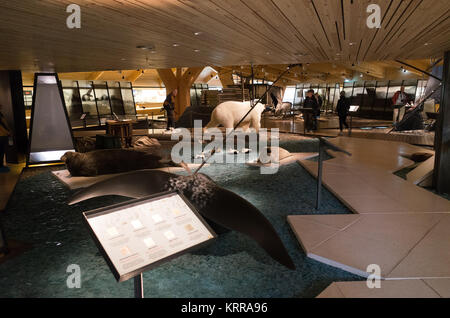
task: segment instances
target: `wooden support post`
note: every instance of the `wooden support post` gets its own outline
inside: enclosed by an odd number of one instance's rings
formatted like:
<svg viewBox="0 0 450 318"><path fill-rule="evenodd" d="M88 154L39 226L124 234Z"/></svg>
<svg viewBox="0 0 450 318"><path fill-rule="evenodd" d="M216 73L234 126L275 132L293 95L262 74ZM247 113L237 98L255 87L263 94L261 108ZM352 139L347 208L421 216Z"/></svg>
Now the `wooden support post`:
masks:
<svg viewBox="0 0 450 318"><path fill-rule="evenodd" d="M176 69L176 74L170 69L159 69L157 70L160 77L166 88L167 95L175 89L177 89L178 93L175 104L175 118L178 119L182 114L187 107L190 106L190 89L194 82L200 74L204 67L197 67L193 68L189 68L183 72L181 68Z"/></svg>
<svg viewBox="0 0 450 318"><path fill-rule="evenodd" d="M437 192L450 194L450 51L447 51L444 56L443 75L441 100L437 122L435 140L435 157L434 180L434 184Z"/></svg>

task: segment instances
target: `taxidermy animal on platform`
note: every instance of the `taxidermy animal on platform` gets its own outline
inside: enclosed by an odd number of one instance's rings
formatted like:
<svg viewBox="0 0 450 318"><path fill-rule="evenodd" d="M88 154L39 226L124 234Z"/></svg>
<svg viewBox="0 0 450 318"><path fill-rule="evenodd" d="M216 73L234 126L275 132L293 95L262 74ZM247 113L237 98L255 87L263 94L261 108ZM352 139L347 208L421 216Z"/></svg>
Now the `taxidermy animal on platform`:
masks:
<svg viewBox="0 0 450 318"><path fill-rule="evenodd" d="M296 269L294 264L281 240L272 225L256 207L238 195L217 185L212 179L203 174L197 174L186 176L182 176L158 170L142 170L124 174L99 182L76 193L69 202L70 205L92 198L109 195L118 195L133 198L140 198L170 190L179 190L197 209L200 213L215 229L217 226L243 233L254 240L274 259L290 269Z"/></svg>
<svg viewBox="0 0 450 318"><path fill-rule="evenodd" d="M233 101L229 101L220 104L215 108L211 115L211 120L204 129L212 128L220 126L227 128L234 128L250 109L251 108L250 101L242 102ZM246 131L250 128L254 128L259 133L261 116L265 109L265 105L258 103L240 125L239 127Z"/></svg>
<svg viewBox="0 0 450 318"><path fill-rule="evenodd" d="M287 113L291 111L292 107L292 103L288 102L284 102L282 103L277 105L276 109L275 110L275 116L280 116L281 114L284 118L285 117Z"/></svg>
<svg viewBox="0 0 450 318"><path fill-rule="evenodd" d="M159 168L163 166L161 162L161 156L144 151L141 151L129 149L107 149L103 150L98 150L85 153L71 152L66 152L61 158L72 176L92 176L125 172L144 169L150 169Z"/></svg>

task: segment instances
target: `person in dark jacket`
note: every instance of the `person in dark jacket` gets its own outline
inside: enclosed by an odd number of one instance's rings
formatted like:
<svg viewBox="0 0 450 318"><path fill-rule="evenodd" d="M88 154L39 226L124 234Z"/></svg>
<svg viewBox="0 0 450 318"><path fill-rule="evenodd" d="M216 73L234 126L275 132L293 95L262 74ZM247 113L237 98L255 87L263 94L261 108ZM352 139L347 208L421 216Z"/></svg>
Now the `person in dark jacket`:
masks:
<svg viewBox="0 0 450 318"><path fill-rule="evenodd" d="M307 95L304 102L304 108L307 109L311 109L309 110L304 112L306 131L309 132L307 131L317 130L317 119L316 117L318 112L320 112L319 104L318 104L317 100L314 95L314 91L312 89L307 92Z"/></svg>
<svg viewBox="0 0 450 318"><path fill-rule="evenodd" d="M167 130L173 130L175 122L175 99L177 95L177 89L176 89L171 92L171 93L167 95L166 100L165 100L163 105L164 109L166 112L168 120L167 123Z"/></svg>
<svg viewBox="0 0 450 318"><path fill-rule="evenodd" d="M318 109L316 115L318 117L320 117L320 112L322 108L323 102L323 101L322 97L317 93L314 94L316 95L314 95L317 101L318 105Z"/></svg>
<svg viewBox="0 0 450 318"><path fill-rule="evenodd" d="M350 107L350 101L346 98L345 94L346 95L345 91L340 92L340 98L337 105L336 110L337 113L339 117L339 121L340 135L342 135L344 125L348 130L349 127L346 121Z"/></svg>

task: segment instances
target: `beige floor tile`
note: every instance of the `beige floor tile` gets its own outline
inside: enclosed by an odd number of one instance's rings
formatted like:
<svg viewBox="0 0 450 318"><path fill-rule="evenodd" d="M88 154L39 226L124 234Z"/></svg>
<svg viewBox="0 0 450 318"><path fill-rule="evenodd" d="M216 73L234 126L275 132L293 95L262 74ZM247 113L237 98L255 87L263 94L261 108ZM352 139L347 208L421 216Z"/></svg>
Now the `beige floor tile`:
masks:
<svg viewBox="0 0 450 318"><path fill-rule="evenodd" d="M440 278L442 279L424 279L423 281L428 285L442 297L445 298L450 298L450 278L446 279L444 278Z"/></svg>
<svg viewBox="0 0 450 318"><path fill-rule="evenodd" d="M345 200L345 204L351 207L353 211L358 211L356 212L360 214L375 213L407 213L411 211L407 208L399 204L393 199L383 194L379 193L378 194L376 189L373 194L365 195L367 194L357 195L346 195L343 200Z"/></svg>
<svg viewBox="0 0 450 318"><path fill-rule="evenodd" d="M367 194L374 190L369 184L365 183L356 175L348 175L331 174L324 176L323 181L329 187L333 189L333 192L337 193L341 196L350 195Z"/></svg>
<svg viewBox="0 0 450 318"><path fill-rule="evenodd" d="M313 249L308 256L328 264L351 272L363 276L367 276L366 270L368 265L373 264L380 265L382 277L390 273L395 266L405 257L407 253L404 248L399 247L394 244L390 244L363 236L358 236L350 235L344 232L339 232L330 239ZM319 258L314 257L319 255Z"/></svg>
<svg viewBox="0 0 450 318"><path fill-rule="evenodd" d="M403 250L406 255L410 249L414 247L427 233L427 232L443 218L445 214L437 214L431 213L429 214L370 214L362 215L357 222L346 228L344 232L349 235L356 238L365 237L379 241L387 245L392 244Z"/></svg>
<svg viewBox="0 0 450 318"><path fill-rule="evenodd" d="M315 298L345 298L344 294L340 291L337 285L337 283L332 283L323 291Z"/></svg>
<svg viewBox="0 0 450 318"><path fill-rule="evenodd" d="M413 170L408 173L406 177L407 177L407 181L410 182L414 184L418 184L432 174L434 169L435 157L433 156L428 159L420 164Z"/></svg>
<svg viewBox="0 0 450 318"><path fill-rule="evenodd" d="M301 245L303 249L308 254L313 248L331 237L340 230L336 228L332 227L309 220L301 216L288 216L288 222Z"/></svg>
<svg viewBox="0 0 450 318"><path fill-rule="evenodd" d="M442 219L411 251L389 274L388 277L392 279L397 278L450 278L450 216L446 215Z"/></svg>
<svg viewBox="0 0 450 318"><path fill-rule="evenodd" d="M360 218L360 216L356 214L339 214L341 215L333 214L328 215L303 215L287 216L290 218L301 220L307 220L311 221L328 226L341 230L347 227L352 224Z"/></svg>
<svg viewBox="0 0 450 318"><path fill-rule="evenodd" d="M366 281L354 282L339 282L335 283L337 286L339 291L343 294L345 298L437 298L441 297L437 293L421 280L410 280L388 281L383 280L381 283L381 288L368 288Z"/></svg>

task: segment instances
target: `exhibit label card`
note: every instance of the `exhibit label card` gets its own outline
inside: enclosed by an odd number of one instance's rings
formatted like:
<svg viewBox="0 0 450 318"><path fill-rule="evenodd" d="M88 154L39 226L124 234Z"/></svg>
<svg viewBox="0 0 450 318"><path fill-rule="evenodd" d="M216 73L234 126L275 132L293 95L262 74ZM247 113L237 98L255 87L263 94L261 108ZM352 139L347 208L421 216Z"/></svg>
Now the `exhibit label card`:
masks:
<svg viewBox="0 0 450 318"><path fill-rule="evenodd" d="M139 200L134 200L128 203L84 213L85 218L103 252L106 259L116 277L120 281L128 279L144 271L155 267L161 263L177 256L214 238L216 235L189 202L177 192L171 192L155 197Z"/></svg>

